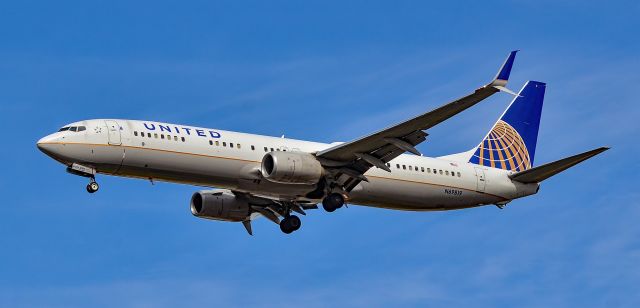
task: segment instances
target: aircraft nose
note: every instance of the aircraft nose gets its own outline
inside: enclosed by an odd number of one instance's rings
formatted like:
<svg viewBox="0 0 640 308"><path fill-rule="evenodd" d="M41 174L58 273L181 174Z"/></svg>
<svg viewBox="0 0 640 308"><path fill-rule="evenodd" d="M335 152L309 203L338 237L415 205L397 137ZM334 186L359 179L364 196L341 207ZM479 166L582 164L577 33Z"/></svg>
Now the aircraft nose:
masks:
<svg viewBox="0 0 640 308"><path fill-rule="evenodd" d="M38 149L44 153L49 156L54 156L55 154L55 143L54 145L55 138L53 135L49 135L44 137L37 141L36 145Z"/></svg>

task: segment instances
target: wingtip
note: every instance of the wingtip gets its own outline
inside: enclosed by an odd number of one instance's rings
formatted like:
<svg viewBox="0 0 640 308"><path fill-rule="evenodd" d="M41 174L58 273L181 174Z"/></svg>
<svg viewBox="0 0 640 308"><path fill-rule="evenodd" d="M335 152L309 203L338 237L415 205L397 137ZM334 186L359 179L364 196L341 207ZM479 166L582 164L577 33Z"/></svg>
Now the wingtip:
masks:
<svg viewBox="0 0 640 308"><path fill-rule="evenodd" d="M604 152L610 149L610 147L608 146L603 146L596 148L586 152L584 153L590 153L592 157L593 156L594 156Z"/></svg>

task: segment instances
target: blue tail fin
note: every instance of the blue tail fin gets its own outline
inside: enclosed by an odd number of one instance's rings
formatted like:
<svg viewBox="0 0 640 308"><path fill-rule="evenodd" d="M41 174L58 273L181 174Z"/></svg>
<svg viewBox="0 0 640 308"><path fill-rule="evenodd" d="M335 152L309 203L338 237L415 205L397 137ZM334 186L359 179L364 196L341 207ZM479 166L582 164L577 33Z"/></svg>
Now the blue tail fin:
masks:
<svg viewBox="0 0 640 308"><path fill-rule="evenodd" d="M478 146L469 161L474 164L513 171L523 171L531 168L533 164L546 84L535 81L528 81L484 139Z"/></svg>

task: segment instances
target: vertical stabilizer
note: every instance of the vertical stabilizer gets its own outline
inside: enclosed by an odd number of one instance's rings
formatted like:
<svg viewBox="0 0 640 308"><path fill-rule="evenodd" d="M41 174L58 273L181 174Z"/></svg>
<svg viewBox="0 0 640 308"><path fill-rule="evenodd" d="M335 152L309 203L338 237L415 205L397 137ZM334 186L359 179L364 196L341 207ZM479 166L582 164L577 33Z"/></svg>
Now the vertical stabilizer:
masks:
<svg viewBox="0 0 640 308"><path fill-rule="evenodd" d="M470 163L512 171L523 171L531 168L533 164L546 84L541 82L529 81L524 86L484 139L478 146L469 160Z"/></svg>

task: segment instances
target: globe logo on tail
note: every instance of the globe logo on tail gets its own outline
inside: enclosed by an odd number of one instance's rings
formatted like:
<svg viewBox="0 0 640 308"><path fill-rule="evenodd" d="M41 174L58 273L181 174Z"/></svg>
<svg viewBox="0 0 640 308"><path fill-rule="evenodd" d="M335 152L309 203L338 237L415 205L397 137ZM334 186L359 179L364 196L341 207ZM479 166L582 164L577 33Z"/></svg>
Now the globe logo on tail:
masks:
<svg viewBox="0 0 640 308"><path fill-rule="evenodd" d="M531 168L531 163L530 156L524 141L515 128L500 119L492 129L488 136L483 141L479 146L471 160L474 164L513 171L522 171Z"/></svg>

